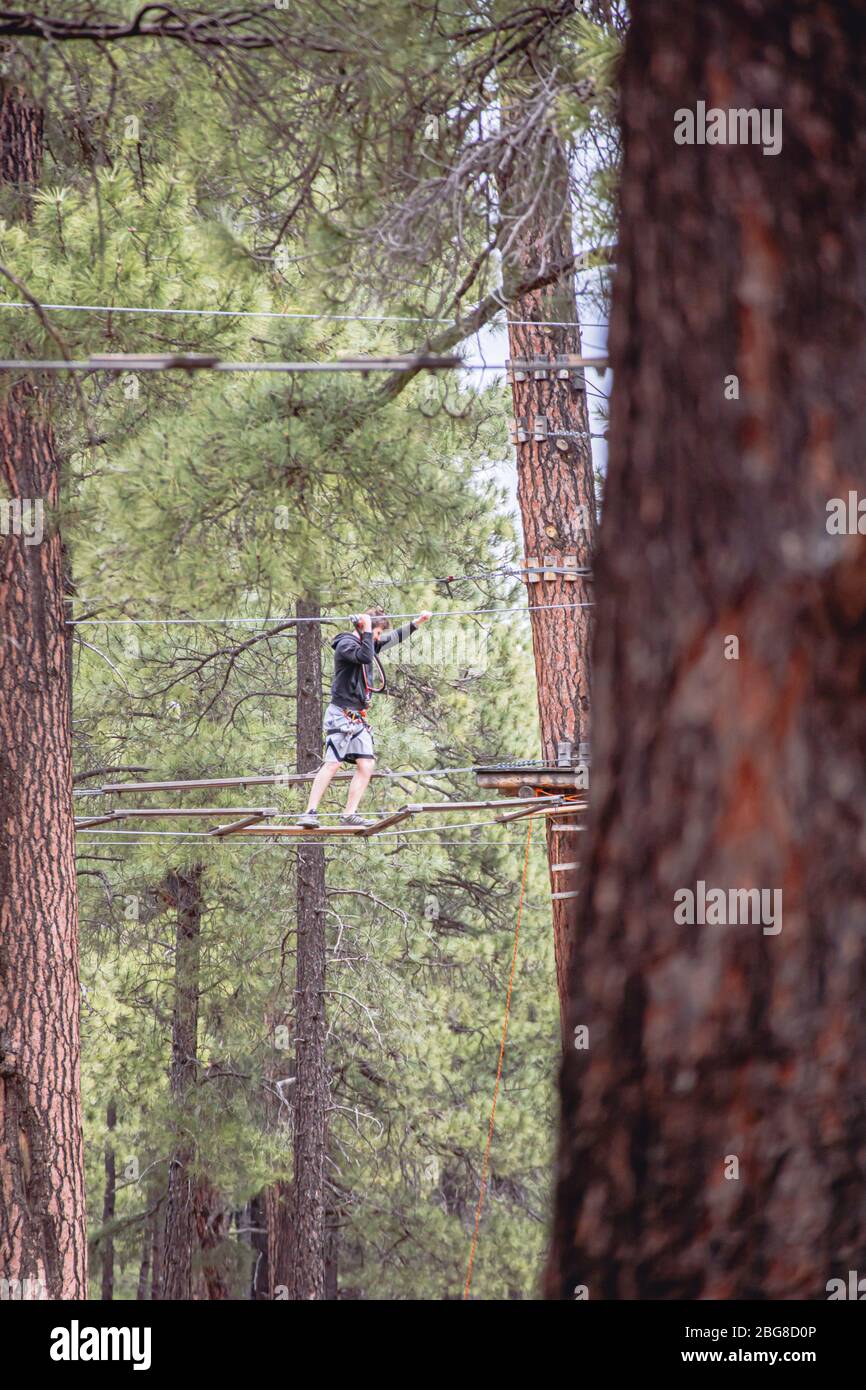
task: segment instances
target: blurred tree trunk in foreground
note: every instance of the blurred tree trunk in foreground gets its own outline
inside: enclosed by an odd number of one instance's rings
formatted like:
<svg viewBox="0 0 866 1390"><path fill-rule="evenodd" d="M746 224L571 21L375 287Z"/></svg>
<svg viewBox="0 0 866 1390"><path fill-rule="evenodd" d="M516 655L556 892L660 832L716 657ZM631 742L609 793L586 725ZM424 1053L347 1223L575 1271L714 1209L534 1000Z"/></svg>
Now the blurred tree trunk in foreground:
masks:
<svg viewBox="0 0 866 1390"><path fill-rule="evenodd" d="M595 651L592 813L585 896L573 946L570 1025L588 1027L588 1049L570 1048L564 1064L559 1182L548 1290L552 1297L631 1298L824 1299L826 1281L862 1264L866 1239L864 1061L866 1057L866 537L828 535L827 500L866 490L866 62L863 0L637 1L623 69L625 161L611 352L615 374L609 477L596 573L598 638ZM783 110L783 149L771 156L759 145L676 145L675 111L709 107ZM673 895L701 881L709 888L782 890L782 925L679 925Z"/></svg>

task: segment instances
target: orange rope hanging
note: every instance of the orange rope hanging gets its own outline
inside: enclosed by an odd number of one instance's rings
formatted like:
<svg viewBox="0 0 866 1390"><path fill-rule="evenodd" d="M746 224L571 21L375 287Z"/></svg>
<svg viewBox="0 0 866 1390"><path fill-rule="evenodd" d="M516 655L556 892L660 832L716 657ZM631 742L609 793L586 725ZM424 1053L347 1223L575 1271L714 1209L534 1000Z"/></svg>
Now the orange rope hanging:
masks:
<svg viewBox="0 0 866 1390"><path fill-rule="evenodd" d="M499 1088L502 1074L519 940L520 925L526 885L532 832L532 817L527 825L527 835L510 973L506 997L497 1070L482 1170L479 1196L475 1216L474 1230L462 1300L468 1300L479 1233L479 1225L485 1197Z"/></svg>

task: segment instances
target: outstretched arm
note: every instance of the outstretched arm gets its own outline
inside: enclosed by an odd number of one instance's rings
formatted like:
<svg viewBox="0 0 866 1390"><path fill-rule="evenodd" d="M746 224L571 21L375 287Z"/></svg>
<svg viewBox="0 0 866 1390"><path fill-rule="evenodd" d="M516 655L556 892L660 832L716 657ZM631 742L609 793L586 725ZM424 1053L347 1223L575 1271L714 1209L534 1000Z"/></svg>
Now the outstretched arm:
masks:
<svg viewBox="0 0 866 1390"><path fill-rule="evenodd" d="M420 625L428 621L432 616L430 612L424 611L413 620L385 634L378 644L378 650L382 650L391 646L401 643L414 633Z"/></svg>

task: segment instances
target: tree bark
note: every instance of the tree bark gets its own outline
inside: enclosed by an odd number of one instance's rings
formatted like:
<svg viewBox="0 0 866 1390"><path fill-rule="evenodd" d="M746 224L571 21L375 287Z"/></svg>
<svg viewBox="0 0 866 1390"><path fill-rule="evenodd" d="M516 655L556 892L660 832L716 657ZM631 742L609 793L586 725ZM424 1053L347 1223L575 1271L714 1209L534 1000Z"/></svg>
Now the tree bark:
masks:
<svg viewBox="0 0 866 1390"><path fill-rule="evenodd" d="M278 1180L268 1186L263 1195L265 1220L267 1233L267 1265L264 1274L264 1284L269 1298L284 1297L291 1286L292 1237L293 1208L291 1183L283 1180Z"/></svg>
<svg viewBox="0 0 866 1390"><path fill-rule="evenodd" d="M176 904L176 934L175 985L170 1083L175 1110L177 1141L169 1163L167 1204L161 1264L160 1297L165 1300L188 1300L192 1298L192 1256L195 1234L194 1186L192 1173L195 1145L185 1125L184 1113L196 1082L199 991L200 937L202 908L201 881L204 867L197 865L189 870L172 874L167 881L166 891Z"/></svg>
<svg viewBox="0 0 866 1390"><path fill-rule="evenodd" d="M248 1238L254 1257L251 1272L249 1296L252 1301L262 1301L270 1298L270 1290L268 1248L269 1244L265 1210L265 1190L250 1199L248 1206L248 1223L252 1229Z"/></svg>
<svg viewBox="0 0 866 1390"><path fill-rule="evenodd" d="M336 1224L337 1214L334 1208L329 1207L327 1213L325 1267L325 1274L323 1298L327 1301L337 1301L339 1297L339 1229Z"/></svg>
<svg viewBox="0 0 866 1390"><path fill-rule="evenodd" d="M253 1240L253 1244L261 1243L261 1252L254 1271L253 1296L259 1299L287 1299L291 1278L292 1183L284 1178L277 1178L255 1198L260 1218L255 1224L264 1226L264 1236ZM284 1029L288 1038L294 1023L293 1011L280 1006L269 1011L267 1022L271 1043L270 1083L266 1091L265 1124L277 1135L280 1142L287 1145L293 1111L289 1092L278 1084L287 1082L287 1046L277 1046L277 1029ZM285 985L286 956L285 941L282 945L279 972L279 992L281 996Z"/></svg>
<svg viewBox="0 0 866 1390"><path fill-rule="evenodd" d="M165 1225L165 1215L164 1204L161 1204L156 1214L153 1227L150 1301L159 1301L162 1282L162 1271Z"/></svg>
<svg viewBox="0 0 866 1390"><path fill-rule="evenodd" d="M521 515L525 558L541 565L549 555L553 569L564 569L566 557L574 557L577 569L591 567L596 529L596 507L589 420L583 374L575 371L560 380L552 366L544 375L511 373L514 419L525 422L527 439L516 443L518 501ZM575 606L592 602L592 584L584 578L573 579L550 570L550 577L526 575L534 659L543 761L557 764L561 744L570 744L574 763L590 735L590 652L593 608ZM533 269L568 263L573 255L567 155L552 128L528 154L518 154L499 180L503 217L510 229L511 245L503 260L504 284L525 282ZM552 284L509 300L509 339L510 361L555 361L558 356L582 352L574 274L569 272ZM551 899L557 979L563 1022L567 1005L568 950L576 918L577 898ZM547 841L551 894L577 893L577 870L554 869L554 865L573 862L574 837L561 835L548 821ZM546 422L547 438L535 439L538 420Z"/></svg>
<svg viewBox="0 0 866 1390"><path fill-rule="evenodd" d="M114 1220L116 1205L116 1159L112 1136L116 1126L117 1114L115 1100L111 1099L107 1107L107 1135L104 1154L104 1166L105 1180L102 1222L104 1230ZM114 1281L114 1242L113 1233L103 1234L101 1245L101 1301L113 1301Z"/></svg>
<svg viewBox="0 0 866 1390"><path fill-rule="evenodd" d="M863 1100L866 885L866 538L827 535L827 500L866 487L863 284L866 280L866 71L863 0L725 0L724 4L643 0L636 5L622 73L625 153L618 268L611 336L614 375L611 451L596 581L599 604L594 680L593 780L585 897L573 946L570 1023L589 1028L589 1047L569 1050L563 1066L560 1170L548 1288L551 1296L617 1299L822 1299L829 1279L861 1265L866 1237L866 1111ZM676 145L673 113L701 102L725 109L784 108L783 150L771 157L758 145ZM701 882L724 890L760 888L782 893L781 931L758 924L678 924L674 895ZM739 399L726 399L726 377L739 377Z"/></svg>
<svg viewBox="0 0 866 1390"><path fill-rule="evenodd" d="M42 393L26 381L5 389L0 400L0 499L11 503L0 540L0 1033L0 1278L35 1282L49 1299L86 1298L86 1238L80 1079L78 926L73 827L69 673L61 540L49 521L59 502L59 463ZM0 181L24 190L37 183L42 155L42 113L20 94L7 88L0 95ZM37 506L42 508L42 538L37 542Z"/></svg>
<svg viewBox="0 0 866 1390"><path fill-rule="evenodd" d="M220 1254L229 1232L231 1213L212 1184L203 1177L196 1182L193 1201L195 1225L201 1257L201 1280L205 1297L212 1301L231 1300L232 1294Z"/></svg>
<svg viewBox="0 0 866 1390"><path fill-rule="evenodd" d="M325 1164L329 1091L325 1052L325 865L323 844L299 844L297 855L297 951L295 1044L293 1217L291 1235L291 1297L296 1300L321 1300L325 1290ZM297 643L297 754L299 771L312 771L320 765L322 708L321 637L317 622L299 624ZM297 607L298 617L319 617L318 604L299 600Z"/></svg>
<svg viewBox="0 0 866 1390"><path fill-rule="evenodd" d="M21 196L21 201L15 211L29 221L32 204L32 196L40 181L44 150L43 139L44 116L41 109L29 101L24 93L16 87L3 85L0 95L0 184L11 188Z"/></svg>
<svg viewBox="0 0 866 1390"><path fill-rule="evenodd" d="M149 1281L152 1251L153 1247L156 1222L156 1217L146 1221L142 1243L142 1252L139 1271L137 1290L137 1301L147 1301L149 1297Z"/></svg>

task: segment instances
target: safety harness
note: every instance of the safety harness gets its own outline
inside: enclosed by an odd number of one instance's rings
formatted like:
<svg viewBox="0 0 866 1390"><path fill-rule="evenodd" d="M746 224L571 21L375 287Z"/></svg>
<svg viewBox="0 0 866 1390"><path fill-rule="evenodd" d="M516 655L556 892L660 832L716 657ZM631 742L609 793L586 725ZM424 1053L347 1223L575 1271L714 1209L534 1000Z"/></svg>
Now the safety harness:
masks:
<svg viewBox="0 0 866 1390"><path fill-rule="evenodd" d="M372 693L383 693L387 687L387 680L385 672L377 655L374 651L373 660L381 678L381 684L375 686L371 685L367 675L367 666L362 667L366 691L368 695ZM359 630L358 635L359 644L362 640L362 635ZM367 710L363 710L362 714L366 715Z"/></svg>

